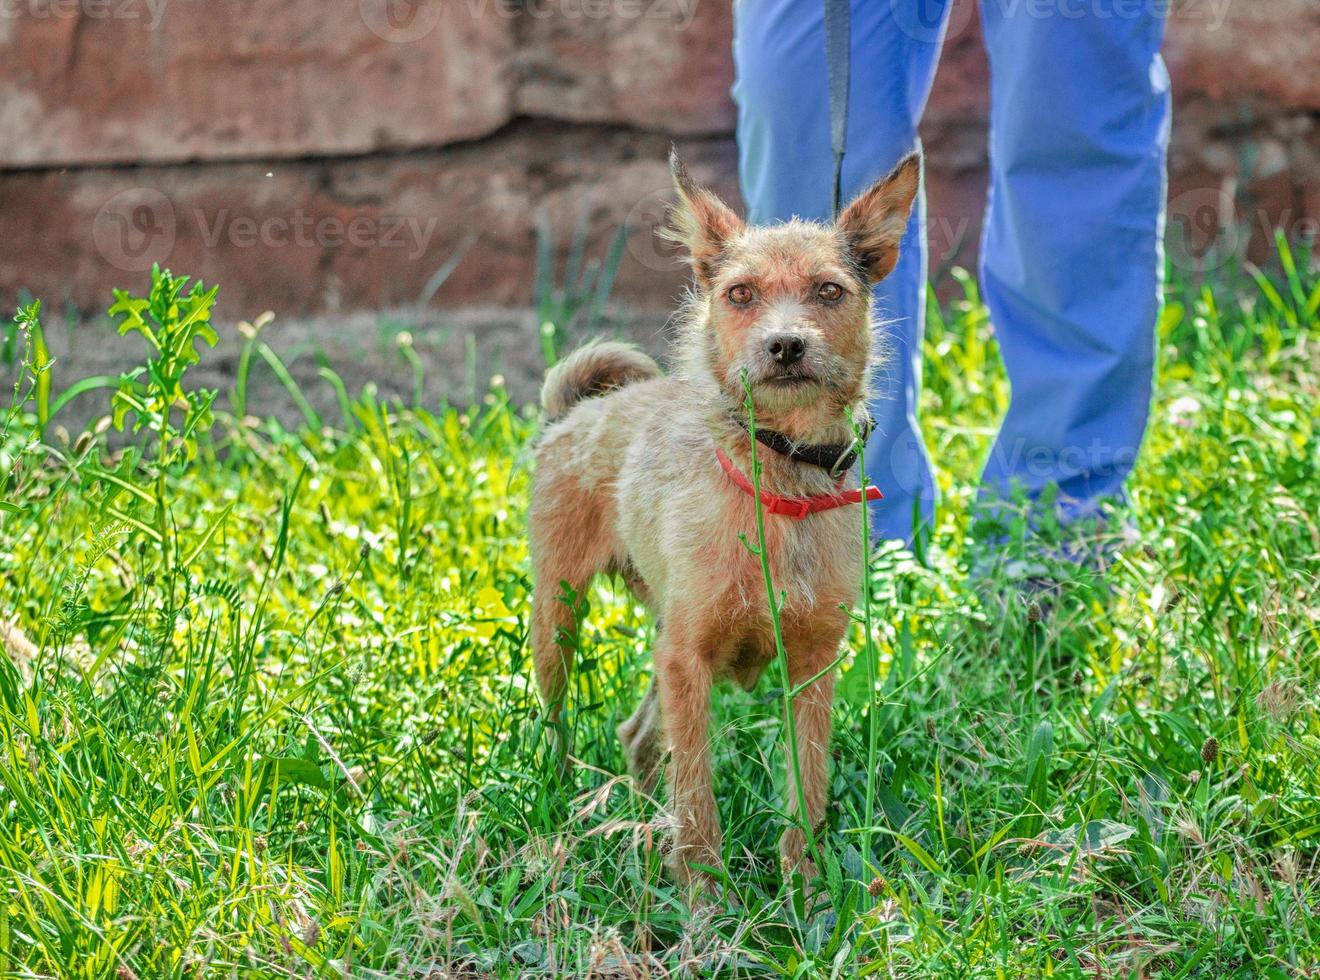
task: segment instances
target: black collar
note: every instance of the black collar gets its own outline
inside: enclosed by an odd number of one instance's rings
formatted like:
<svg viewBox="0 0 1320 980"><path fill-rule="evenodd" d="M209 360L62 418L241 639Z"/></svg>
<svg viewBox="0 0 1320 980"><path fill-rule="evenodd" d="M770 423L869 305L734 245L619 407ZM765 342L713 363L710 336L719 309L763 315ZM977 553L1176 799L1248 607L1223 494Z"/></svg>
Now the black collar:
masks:
<svg viewBox="0 0 1320 980"><path fill-rule="evenodd" d="M867 417L862 424L861 437L848 443L804 445L795 443L782 433L757 426L755 433L757 441L771 449L794 460L824 469L834 476L839 476L848 471L854 463L874 427L874 422ZM747 423L741 419L735 420L747 431Z"/></svg>

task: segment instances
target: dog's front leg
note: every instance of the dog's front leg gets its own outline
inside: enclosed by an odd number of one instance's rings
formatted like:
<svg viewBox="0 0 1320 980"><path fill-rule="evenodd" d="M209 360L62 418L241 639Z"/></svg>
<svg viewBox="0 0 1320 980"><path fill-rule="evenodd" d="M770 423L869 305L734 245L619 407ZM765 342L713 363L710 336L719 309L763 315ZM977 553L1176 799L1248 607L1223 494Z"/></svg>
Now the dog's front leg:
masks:
<svg viewBox="0 0 1320 980"><path fill-rule="evenodd" d="M802 827L803 809L798 800L805 802L806 819L814 835L819 836L823 830L828 779L828 754L831 729L831 714L836 671L831 669L805 688L792 702L796 741L794 747L786 743L787 767L787 813L793 824L781 839L781 858L786 875L799 869L808 880L815 877L816 869L810 857L804 854L807 839ZM790 665L790 683L794 687L810 679L832 662L834 656L832 651L826 656L811 657ZM797 793L800 774L801 796Z"/></svg>
<svg viewBox="0 0 1320 980"><path fill-rule="evenodd" d="M712 789L709 741L709 723L712 682L712 670L699 645L684 641L683 633L671 628L664 631L655 653L656 677L660 687L661 715L671 754L667 778L670 813L675 828L670 863L678 879L684 884L710 885L709 876L692 869L694 864L718 867L721 860L721 832Z"/></svg>

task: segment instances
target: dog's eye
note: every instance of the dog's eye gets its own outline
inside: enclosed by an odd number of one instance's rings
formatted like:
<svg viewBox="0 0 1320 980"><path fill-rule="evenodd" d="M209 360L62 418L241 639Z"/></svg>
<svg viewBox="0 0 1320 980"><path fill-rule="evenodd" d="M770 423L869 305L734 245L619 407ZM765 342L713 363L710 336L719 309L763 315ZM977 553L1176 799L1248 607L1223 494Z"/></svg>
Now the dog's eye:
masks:
<svg viewBox="0 0 1320 980"><path fill-rule="evenodd" d="M738 284L733 286L728 290L727 297L730 302L735 305L742 306L750 303L753 297L753 293L751 288L744 284Z"/></svg>
<svg viewBox="0 0 1320 980"><path fill-rule="evenodd" d="M818 297L824 302L831 303L839 301L844 296L844 290L839 284L831 282L826 282L819 287L817 293Z"/></svg>

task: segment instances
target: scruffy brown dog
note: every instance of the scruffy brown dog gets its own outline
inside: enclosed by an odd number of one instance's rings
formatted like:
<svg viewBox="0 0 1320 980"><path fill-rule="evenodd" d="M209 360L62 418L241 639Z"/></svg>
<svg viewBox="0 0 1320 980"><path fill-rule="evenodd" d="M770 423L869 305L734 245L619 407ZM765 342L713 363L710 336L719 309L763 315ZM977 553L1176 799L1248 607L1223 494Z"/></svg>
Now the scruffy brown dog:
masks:
<svg viewBox="0 0 1320 980"><path fill-rule="evenodd" d="M530 523L535 585L531 640L539 686L552 718L562 709L572 648L573 614L560 598L562 581L580 592L600 571L621 574L659 623L652 684L635 713L618 728L634 773L649 789L667 749L670 816L675 826L671 863L681 882L694 881L693 864L719 866L722 836L711 786L708 729L712 683L728 676L749 689L776 653L760 561L738 537L757 542L743 374L750 384L758 441L766 546L776 591L787 592L780 618L792 686L818 678L794 700L796 747L806 810L813 828L823 821L834 679L831 671L862 581L861 515L855 477L847 477L857 448L846 410L862 421L875 344L870 287L893 270L919 180L919 159L913 154L850 204L832 226L796 220L767 227L748 227L711 192L693 183L675 156L670 158L678 196L665 235L688 249L696 281L681 319L675 371L665 377L652 359L623 343L594 343L575 352L548 373L541 396L549 424L537 448ZM784 835L780 851L786 869L813 870L804 858L804 834L796 827ZM799 812L790 756L788 813Z"/></svg>

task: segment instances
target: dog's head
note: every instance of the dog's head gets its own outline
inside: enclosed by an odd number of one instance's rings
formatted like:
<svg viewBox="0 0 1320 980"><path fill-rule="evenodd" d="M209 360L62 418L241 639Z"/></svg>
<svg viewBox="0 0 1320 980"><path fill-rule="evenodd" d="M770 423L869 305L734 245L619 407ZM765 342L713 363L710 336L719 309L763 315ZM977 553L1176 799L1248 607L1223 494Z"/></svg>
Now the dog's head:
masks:
<svg viewBox="0 0 1320 980"><path fill-rule="evenodd" d="M919 182L919 157L914 153L848 205L833 225L794 220L770 226L748 226L712 192L694 183L675 155L670 158L678 195L664 236L688 249L695 279L693 335L688 338L690 369L708 372L732 405L745 401L742 378L745 371L759 421L803 440L838 420L845 406L854 406L865 396L874 345L870 288L893 270Z"/></svg>

